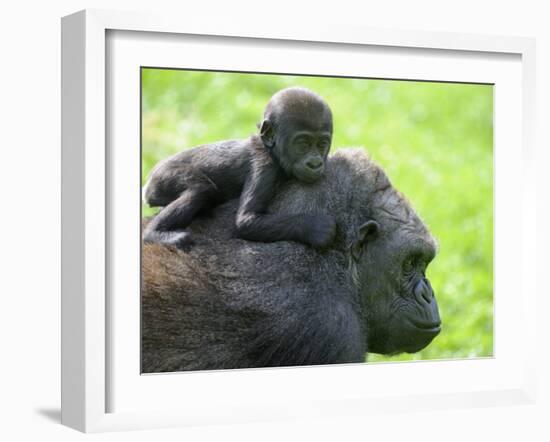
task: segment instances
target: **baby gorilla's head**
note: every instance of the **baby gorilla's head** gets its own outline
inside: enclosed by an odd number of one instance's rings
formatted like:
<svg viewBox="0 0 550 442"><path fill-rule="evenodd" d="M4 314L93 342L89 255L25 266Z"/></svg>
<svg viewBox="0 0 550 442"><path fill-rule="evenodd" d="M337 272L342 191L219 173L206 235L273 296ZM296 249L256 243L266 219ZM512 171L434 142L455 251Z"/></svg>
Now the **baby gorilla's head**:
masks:
<svg viewBox="0 0 550 442"><path fill-rule="evenodd" d="M277 92L269 101L264 112L264 117L260 130L261 139L266 148L270 149L285 172L303 182L310 183L317 181L324 173L326 159L331 145L333 128L332 123L332 113L327 103L317 94L307 89L299 87L290 87Z"/></svg>

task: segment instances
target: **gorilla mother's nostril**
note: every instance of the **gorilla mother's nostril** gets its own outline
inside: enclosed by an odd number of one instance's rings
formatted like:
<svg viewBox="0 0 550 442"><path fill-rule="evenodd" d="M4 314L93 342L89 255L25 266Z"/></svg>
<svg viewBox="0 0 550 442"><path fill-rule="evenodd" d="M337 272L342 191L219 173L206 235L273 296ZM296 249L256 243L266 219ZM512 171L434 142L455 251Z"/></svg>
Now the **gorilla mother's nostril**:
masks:
<svg viewBox="0 0 550 442"><path fill-rule="evenodd" d="M433 298L433 292L429 283L426 279L421 279L417 284L414 290L415 296L419 302L425 301L426 303L430 303Z"/></svg>
<svg viewBox="0 0 550 442"><path fill-rule="evenodd" d="M423 295L427 302L430 303L434 297L434 293L430 283L428 279L424 277L423 281L426 288L426 293Z"/></svg>

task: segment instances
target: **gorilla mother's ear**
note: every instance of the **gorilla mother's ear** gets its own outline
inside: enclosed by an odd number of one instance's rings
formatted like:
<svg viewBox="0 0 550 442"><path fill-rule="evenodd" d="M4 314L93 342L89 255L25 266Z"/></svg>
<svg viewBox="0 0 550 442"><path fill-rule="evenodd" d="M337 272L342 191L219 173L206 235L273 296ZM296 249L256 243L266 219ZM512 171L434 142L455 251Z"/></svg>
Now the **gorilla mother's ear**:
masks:
<svg viewBox="0 0 550 442"><path fill-rule="evenodd" d="M265 147L270 149L274 147L275 141L275 131L270 121L264 118L260 127L260 136Z"/></svg>
<svg viewBox="0 0 550 442"><path fill-rule="evenodd" d="M373 220L370 220L365 223L359 227L359 230L357 238L352 244L350 249L351 253L353 259L357 261L361 256L364 246L366 242L372 240L377 237L380 229L379 223Z"/></svg>

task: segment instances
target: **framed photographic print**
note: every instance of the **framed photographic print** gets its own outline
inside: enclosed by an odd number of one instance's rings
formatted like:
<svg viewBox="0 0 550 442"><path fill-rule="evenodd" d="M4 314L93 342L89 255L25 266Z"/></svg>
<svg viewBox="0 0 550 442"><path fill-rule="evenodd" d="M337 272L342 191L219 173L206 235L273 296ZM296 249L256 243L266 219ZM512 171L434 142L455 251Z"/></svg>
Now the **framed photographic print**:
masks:
<svg viewBox="0 0 550 442"><path fill-rule="evenodd" d="M421 408L462 407L531 402L535 386L530 343L535 324L526 320L534 309L534 232L532 115L534 90L533 43L530 39L372 30L335 27L328 31L227 25L106 11L85 11L63 18L63 132L62 423L86 432L335 415L362 415L381 408L389 412ZM510 217L510 201L522 208ZM522 175L522 188L508 177Z"/></svg>

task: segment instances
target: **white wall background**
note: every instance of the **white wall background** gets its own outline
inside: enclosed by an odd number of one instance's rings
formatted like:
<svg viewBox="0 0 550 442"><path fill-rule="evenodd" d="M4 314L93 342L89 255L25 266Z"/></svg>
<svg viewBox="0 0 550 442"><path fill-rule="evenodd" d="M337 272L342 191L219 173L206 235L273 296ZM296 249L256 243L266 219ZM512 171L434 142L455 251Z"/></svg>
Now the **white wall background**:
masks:
<svg viewBox="0 0 550 442"><path fill-rule="evenodd" d="M228 19L274 21L286 15L304 24L343 23L376 27L530 36L537 37L539 180L539 236L541 249L550 245L545 227L550 225L548 167L550 140L547 129L550 118L550 58L550 15L544 1L526 0L519 2L479 1L463 0L456 2L422 0L366 1L339 0L335 2L278 0L270 2L239 0L205 0L201 2L124 0L61 0L46 2L22 0L4 3L0 9L0 191L2 201L0 252L0 349L0 439L5 441L36 440L76 441L91 437L100 441L199 440L332 440L355 439L449 441L469 439L520 440L550 440L550 356L549 296L541 277L550 263L547 253L539 252L539 374L539 403L535 406L509 407L472 410L425 412L370 416L361 421L349 419L174 430L163 430L86 436L59 425L60 390L60 214L60 17L84 8L167 11L179 14L215 15ZM515 209L511 200L511 217Z"/></svg>

